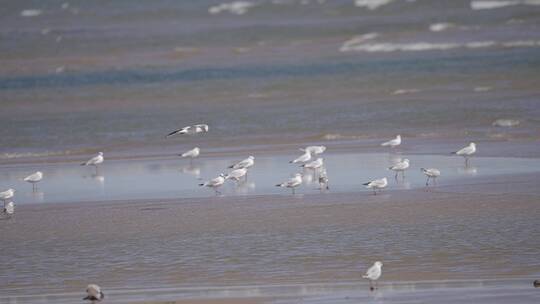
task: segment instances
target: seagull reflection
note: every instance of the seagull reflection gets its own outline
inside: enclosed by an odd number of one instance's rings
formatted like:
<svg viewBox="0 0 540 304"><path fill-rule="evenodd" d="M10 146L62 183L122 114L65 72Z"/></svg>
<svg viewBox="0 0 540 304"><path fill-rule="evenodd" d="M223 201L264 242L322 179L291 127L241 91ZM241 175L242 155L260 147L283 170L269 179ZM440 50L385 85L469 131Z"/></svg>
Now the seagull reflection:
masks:
<svg viewBox="0 0 540 304"><path fill-rule="evenodd" d="M310 185L313 184L315 178L314 177L314 172L308 171L306 170L303 175L302 177L303 181L306 185Z"/></svg>
<svg viewBox="0 0 540 304"><path fill-rule="evenodd" d="M34 191L36 192L32 192L32 196L34 200L34 201L39 202L43 202L44 200L44 192L40 191Z"/></svg>
<svg viewBox="0 0 540 304"><path fill-rule="evenodd" d="M249 182L243 181L245 182L241 182L237 183L234 191L237 193L241 194L245 194L250 192L256 188L256 184L253 182Z"/></svg>
<svg viewBox="0 0 540 304"><path fill-rule="evenodd" d="M469 166L465 166L457 169L458 174L463 175L475 175L479 172L478 171L477 167Z"/></svg>
<svg viewBox="0 0 540 304"><path fill-rule="evenodd" d="M182 173L191 175L197 178L199 178L201 173L200 167L195 165L191 165L191 164L180 168L180 170Z"/></svg>

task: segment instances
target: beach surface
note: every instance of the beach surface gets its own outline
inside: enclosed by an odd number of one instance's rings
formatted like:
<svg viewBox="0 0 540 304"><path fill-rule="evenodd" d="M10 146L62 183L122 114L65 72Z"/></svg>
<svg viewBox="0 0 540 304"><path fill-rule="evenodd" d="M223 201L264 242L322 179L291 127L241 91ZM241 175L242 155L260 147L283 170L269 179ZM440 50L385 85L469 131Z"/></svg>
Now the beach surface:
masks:
<svg viewBox="0 0 540 304"><path fill-rule="evenodd" d="M33 201L31 186L17 194L22 197L13 218L2 220L2 252L7 258L0 262L2 287L0 291L0 303L74 303L88 282L97 282L108 292L107 303L277 303L427 302L444 297L450 303L470 299L480 303L502 303L509 299L517 303L533 303L540 295L531 282L540 275L538 226L540 214L537 158L475 157L467 168L459 156L408 154L404 151L356 154L345 148L343 152L324 154L332 188L321 193L316 182L306 179L295 195L273 184L299 168L287 162L295 154L259 155L247 182L256 185L246 189L228 182L220 196L197 186L197 178L177 170L179 160L168 158L112 160L103 168L104 184L89 179L87 199L80 196L81 191L59 191L55 183L83 183L94 168L79 167L76 163L52 163L50 180L40 185L43 201ZM361 275L376 260L385 261L379 290L371 293ZM392 173L383 168L397 157L409 157L413 165L404 179L395 180ZM227 153L197 160L204 172L218 172L228 166ZM433 163L438 165L444 173L436 185L425 186L425 179L417 167ZM390 188L376 195L360 185L369 176L389 178ZM103 199L90 193L110 188Z"/></svg>

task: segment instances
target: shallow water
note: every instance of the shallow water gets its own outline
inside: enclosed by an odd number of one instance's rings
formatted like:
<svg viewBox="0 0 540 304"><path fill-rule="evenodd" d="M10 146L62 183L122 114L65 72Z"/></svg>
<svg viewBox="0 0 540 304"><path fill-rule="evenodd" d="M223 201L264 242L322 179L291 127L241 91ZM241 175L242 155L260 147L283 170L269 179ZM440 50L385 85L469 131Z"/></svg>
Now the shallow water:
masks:
<svg viewBox="0 0 540 304"><path fill-rule="evenodd" d="M203 157L196 159L191 165L189 160L178 158L128 160L109 160L97 170L93 167L82 167L74 163L66 163L42 165L4 165L0 174L0 189L16 188L17 192L14 201L17 205L56 202L65 202L74 203L86 201L100 201L138 199L156 199L202 197L211 197L215 195L211 189L198 187L198 184L229 171L228 166L244 158L235 159L225 155L225 157ZM437 155L408 155L404 152L392 153L327 153L322 155L328 175L332 192L355 192L370 191L361 184L378 178L387 177L389 181L388 190L425 188L426 177L420 172L420 167L435 167L441 170L442 175L438 180L438 186L457 184L465 185L476 177L537 172L540 167L540 160L534 159L483 157L473 157L466 168L462 157ZM298 194L319 193L318 173L311 170L304 170L297 164L288 163L297 156L293 154L284 155L281 151L277 156L264 155L256 156L256 165L249 170L248 178L237 183L228 180L219 190L225 196L282 194L287 195L292 191L274 186L286 180L294 173L301 172L305 173L303 186L297 189ZM394 172L386 169L404 157L410 159L411 167L405 172L405 179L400 174L396 180ZM40 169L44 174L44 180L38 184L38 190L33 193L31 185L21 180L27 175Z"/></svg>

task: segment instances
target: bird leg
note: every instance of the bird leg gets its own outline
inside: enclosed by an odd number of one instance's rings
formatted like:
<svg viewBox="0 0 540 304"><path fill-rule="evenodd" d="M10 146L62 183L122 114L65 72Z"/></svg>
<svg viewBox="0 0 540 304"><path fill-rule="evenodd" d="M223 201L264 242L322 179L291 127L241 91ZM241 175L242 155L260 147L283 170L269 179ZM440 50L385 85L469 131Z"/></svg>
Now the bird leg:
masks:
<svg viewBox="0 0 540 304"><path fill-rule="evenodd" d="M426 182L426 186L428 186L430 177L428 175Z"/></svg>

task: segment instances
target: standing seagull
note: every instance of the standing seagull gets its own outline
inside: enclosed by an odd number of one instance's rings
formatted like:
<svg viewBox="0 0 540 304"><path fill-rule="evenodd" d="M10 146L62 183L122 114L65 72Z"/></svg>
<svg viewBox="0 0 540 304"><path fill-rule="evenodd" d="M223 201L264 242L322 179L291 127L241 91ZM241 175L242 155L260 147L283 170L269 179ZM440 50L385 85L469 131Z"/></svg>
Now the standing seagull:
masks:
<svg viewBox="0 0 540 304"><path fill-rule="evenodd" d="M427 187L430 179L434 179L433 180L436 185L436 178L440 176L441 173L440 170L436 169L437 168L432 168L424 169L426 168L421 168L421 171L427 176L426 185Z"/></svg>
<svg viewBox="0 0 540 304"><path fill-rule="evenodd" d="M227 168L231 168L234 169L247 168L245 169L252 167L254 164L254 156L249 156L249 157L232 165Z"/></svg>
<svg viewBox="0 0 540 304"><path fill-rule="evenodd" d="M246 176L247 172L247 168L240 168L232 171L224 177L226 178L224 179L229 179L234 180L237 182L239 182L241 178Z"/></svg>
<svg viewBox="0 0 540 304"><path fill-rule="evenodd" d="M224 184L225 180L225 175L222 173L217 177L204 183L199 184L200 187L204 186L208 187L213 188L216 194L222 194L216 189L218 188Z"/></svg>
<svg viewBox="0 0 540 304"><path fill-rule="evenodd" d="M469 157L473 155L476 151L476 144L473 142L472 141L469 145L455 152L452 152L452 154L457 154L455 155L463 156L465 160L465 165L468 166L468 163Z"/></svg>
<svg viewBox="0 0 540 304"><path fill-rule="evenodd" d="M321 145L322 146L309 146L305 148L301 148L300 150L304 152L309 152L312 154L316 155L324 153L326 149L326 147Z"/></svg>
<svg viewBox="0 0 540 304"><path fill-rule="evenodd" d="M243 168L248 169L254 165L254 158L253 156L249 156L249 157L230 166L229 167L229 168L236 169L241 169ZM246 181L247 179L247 170L245 175Z"/></svg>
<svg viewBox="0 0 540 304"><path fill-rule="evenodd" d="M309 151L304 151L306 152L297 158L289 162L292 163L304 163L309 161L310 159L311 161L311 152Z"/></svg>
<svg viewBox="0 0 540 304"><path fill-rule="evenodd" d="M292 190L292 194L295 194L295 188L301 185L302 183L302 175L301 173L297 173L292 177L290 178L286 181L282 183L275 185L278 187L282 187L291 188Z"/></svg>
<svg viewBox="0 0 540 304"><path fill-rule="evenodd" d="M13 215L14 213L14 204L11 200L10 202L4 205L3 213L7 215L9 217Z"/></svg>
<svg viewBox="0 0 540 304"><path fill-rule="evenodd" d="M179 155L180 156L184 158L189 157L190 159L190 164L192 164L194 158L197 158L200 154L200 148L198 147L196 147L184 153Z"/></svg>
<svg viewBox="0 0 540 304"><path fill-rule="evenodd" d="M365 188L372 189L373 189L375 195L377 194L376 190L381 190L387 187L388 183L387 178L385 177L381 179L378 179L362 184L367 187Z"/></svg>
<svg viewBox="0 0 540 304"><path fill-rule="evenodd" d="M401 135L397 135L396 138L393 139L388 141L381 144L381 146L391 146L389 147L393 148L400 145L401 143Z"/></svg>
<svg viewBox="0 0 540 304"><path fill-rule="evenodd" d="M398 177L398 173L401 172L403 178L405 177L404 173L407 168L409 168L409 160L407 159L403 159L405 160L401 161L390 167L387 169L395 171L395 177L396 181Z"/></svg>
<svg viewBox="0 0 540 304"><path fill-rule="evenodd" d="M0 200L2 200L6 205L6 201L14 197L15 191L15 190L11 188L5 191L1 192L0 193Z"/></svg>
<svg viewBox="0 0 540 304"><path fill-rule="evenodd" d="M103 163L104 161L103 152L98 152L98 154L87 161L82 163L81 166L87 166L91 165L95 166L96 170L96 175L98 172L98 165Z"/></svg>
<svg viewBox="0 0 540 304"><path fill-rule="evenodd" d="M104 293L103 293L98 285L94 284L89 284L87 287L86 291L87 295L83 300L89 300L93 302L91 303L95 303L96 301L100 301L104 299L105 297Z"/></svg>
<svg viewBox="0 0 540 304"><path fill-rule="evenodd" d="M39 171L36 172L24 178L23 180L32 184L33 189L34 193L37 189L37 183L41 181L43 177L43 173Z"/></svg>
<svg viewBox="0 0 540 304"><path fill-rule="evenodd" d="M370 282L370 290L375 290L373 289L377 288L377 283L376 281L381 277L382 273L382 269L383 263L379 261L377 261L367 270L365 275L363 275L363 278L368 279ZM375 282L375 288L373 286L373 282Z"/></svg>

